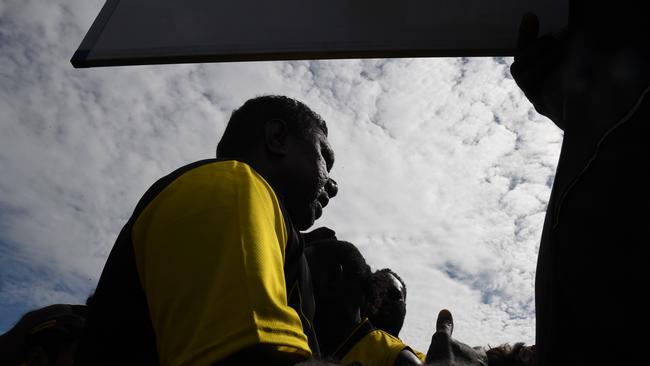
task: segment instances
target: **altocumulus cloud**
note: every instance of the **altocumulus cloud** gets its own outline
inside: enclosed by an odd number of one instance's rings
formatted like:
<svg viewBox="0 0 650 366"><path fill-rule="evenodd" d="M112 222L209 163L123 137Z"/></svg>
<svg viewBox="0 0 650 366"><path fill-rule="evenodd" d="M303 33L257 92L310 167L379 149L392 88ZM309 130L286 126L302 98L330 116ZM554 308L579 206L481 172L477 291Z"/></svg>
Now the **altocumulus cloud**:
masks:
<svg viewBox="0 0 650 366"><path fill-rule="evenodd" d="M56 302L82 302L93 290L111 246L142 193L159 177L190 161L211 157L231 111L250 97L262 94L285 94L305 102L329 121L331 142L338 156L332 175L340 182L341 191L318 224L335 228L339 237L357 243L374 268L390 267L403 276L409 288L408 310L403 338L418 349L426 350L438 309L451 308L457 321L455 336L473 346L517 341L534 342L534 271L543 218L562 138L561 131L533 111L508 74L510 59L416 59L315 61L151 66L74 70L68 61L103 2L9 0L0 4L0 290L0 331L6 330L26 310Z"/></svg>

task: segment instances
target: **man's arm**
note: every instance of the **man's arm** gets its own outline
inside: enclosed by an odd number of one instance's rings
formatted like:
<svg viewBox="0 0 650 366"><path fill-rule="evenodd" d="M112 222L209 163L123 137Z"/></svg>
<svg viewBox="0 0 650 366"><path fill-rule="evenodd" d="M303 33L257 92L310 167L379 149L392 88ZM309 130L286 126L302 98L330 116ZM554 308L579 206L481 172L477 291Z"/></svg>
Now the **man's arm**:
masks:
<svg viewBox="0 0 650 366"><path fill-rule="evenodd" d="M422 365L422 363L418 357L412 352L409 350L405 350L401 351L399 355L398 355L394 365L397 366L409 366Z"/></svg>
<svg viewBox="0 0 650 366"><path fill-rule="evenodd" d="M426 365L441 366L487 366L487 357L485 353L456 340L451 337L454 326L452 314L448 310L444 309L439 312L436 324L436 331L432 337L431 344L427 353L426 361Z"/></svg>
<svg viewBox="0 0 650 366"><path fill-rule="evenodd" d="M258 352L242 351L239 357L251 357L278 353L277 357L297 361L310 357L310 351L298 314L288 306L283 268L286 233L282 213L276 196L266 182L247 166L236 162L222 162L206 165L188 172L172 183L151 202L138 218L133 229L134 250L141 283L146 295L161 364L182 364L189 365L210 364L227 358L249 347L259 346Z"/></svg>

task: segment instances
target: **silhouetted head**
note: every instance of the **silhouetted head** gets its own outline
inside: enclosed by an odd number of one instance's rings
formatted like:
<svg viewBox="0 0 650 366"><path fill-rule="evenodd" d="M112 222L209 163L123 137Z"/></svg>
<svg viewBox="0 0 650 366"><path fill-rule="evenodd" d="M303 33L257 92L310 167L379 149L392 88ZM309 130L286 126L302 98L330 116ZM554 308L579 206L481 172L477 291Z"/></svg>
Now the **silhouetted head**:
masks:
<svg viewBox="0 0 650 366"><path fill-rule="evenodd" d="M96 294L92 293L87 298L85 302L85 305L89 307L93 305L95 295Z"/></svg>
<svg viewBox="0 0 650 366"><path fill-rule="evenodd" d="M314 242L325 240L337 240L335 231L327 227L320 227L315 229L314 229L309 232L305 232L301 233L303 237L306 247L310 245Z"/></svg>
<svg viewBox="0 0 650 366"><path fill-rule="evenodd" d="M305 251L312 275L317 316L324 311L344 308L357 312L364 300L364 289L368 283L371 271L360 251L352 243L336 240L314 241Z"/></svg>
<svg viewBox="0 0 650 366"><path fill-rule="evenodd" d="M507 344L503 344L497 347L491 348L485 352L488 358L488 364L491 366L531 366L535 364L535 355L536 349L535 345L527 346L523 343L516 343L513 345Z"/></svg>
<svg viewBox="0 0 650 366"><path fill-rule="evenodd" d="M334 163L334 155L327 138L328 129L322 118L303 103L287 97L270 95L250 99L233 112L217 148L217 157L221 159L233 159L245 162L250 165L267 180L283 203L296 227L300 230L308 229L322 214L322 209L337 192L336 182L329 178L329 173Z"/></svg>
<svg viewBox="0 0 650 366"><path fill-rule="evenodd" d="M5 365L24 364L28 366L35 365L72 366L78 343L81 338L87 310L85 305L55 304L26 313L8 332L0 336L0 364Z"/></svg>
<svg viewBox="0 0 650 366"><path fill-rule="evenodd" d="M390 269L384 268L373 273L371 277L367 291L366 300L361 308L362 316L368 317L374 326L387 332L396 337L398 337L404 322L406 311L406 297L407 291L406 286L402 278Z"/></svg>

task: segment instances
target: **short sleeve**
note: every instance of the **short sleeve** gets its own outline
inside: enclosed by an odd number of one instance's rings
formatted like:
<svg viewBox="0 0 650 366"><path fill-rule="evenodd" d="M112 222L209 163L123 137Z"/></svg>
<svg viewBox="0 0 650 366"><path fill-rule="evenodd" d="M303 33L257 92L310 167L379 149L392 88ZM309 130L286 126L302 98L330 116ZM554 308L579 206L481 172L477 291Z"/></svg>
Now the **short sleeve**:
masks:
<svg viewBox="0 0 650 366"><path fill-rule="evenodd" d="M278 199L269 185L248 165L234 161L208 163L185 173L170 184L145 208L133 224L132 235L138 273L148 304L161 365L203 365L216 362L242 349L258 344L278 345L278 350L311 354L297 312L288 306L283 266L287 232Z"/></svg>
<svg viewBox="0 0 650 366"><path fill-rule="evenodd" d="M393 366L402 350L407 350L411 351L411 349L397 338L379 329L376 329L366 335L353 346L346 354L341 361L342 364L348 365L356 362L363 365L388 366Z"/></svg>
<svg viewBox="0 0 650 366"><path fill-rule="evenodd" d="M426 361L426 354L423 353L417 350L413 349L411 349L411 350L422 363L425 363Z"/></svg>

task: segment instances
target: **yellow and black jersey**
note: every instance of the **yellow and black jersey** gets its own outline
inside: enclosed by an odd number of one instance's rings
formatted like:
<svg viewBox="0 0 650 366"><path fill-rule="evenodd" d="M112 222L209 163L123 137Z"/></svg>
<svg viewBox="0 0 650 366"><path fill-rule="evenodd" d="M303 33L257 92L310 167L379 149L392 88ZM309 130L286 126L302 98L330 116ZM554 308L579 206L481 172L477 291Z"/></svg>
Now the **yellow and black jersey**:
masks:
<svg viewBox="0 0 650 366"><path fill-rule="evenodd" d="M413 352L419 360L423 363L427 362L426 361L426 354L423 353L415 349L412 349Z"/></svg>
<svg viewBox="0 0 650 366"><path fill-rule="evenodd" d="M261 344L277 348L279 352L300 353L306 358L319 351L311 324L314 306L308 267L303 252L304 244L270 185L247 164L236 161L220 161L213 159L188 165L161 179L148 190L138 204L133 215L121 232L106 264L90 307L85 335L80 347L76 365L210 365L250 346Z"/></svg>
<svg viewBox="0 0 650 366"><path fill-rule="evenodd" d="M343 365L366 366L394 366L396 359L403 350L414 351L399 339L384 331L374 328L368 319L364 319L352 332L341 346L335 351L334 356Z"/></svg>

